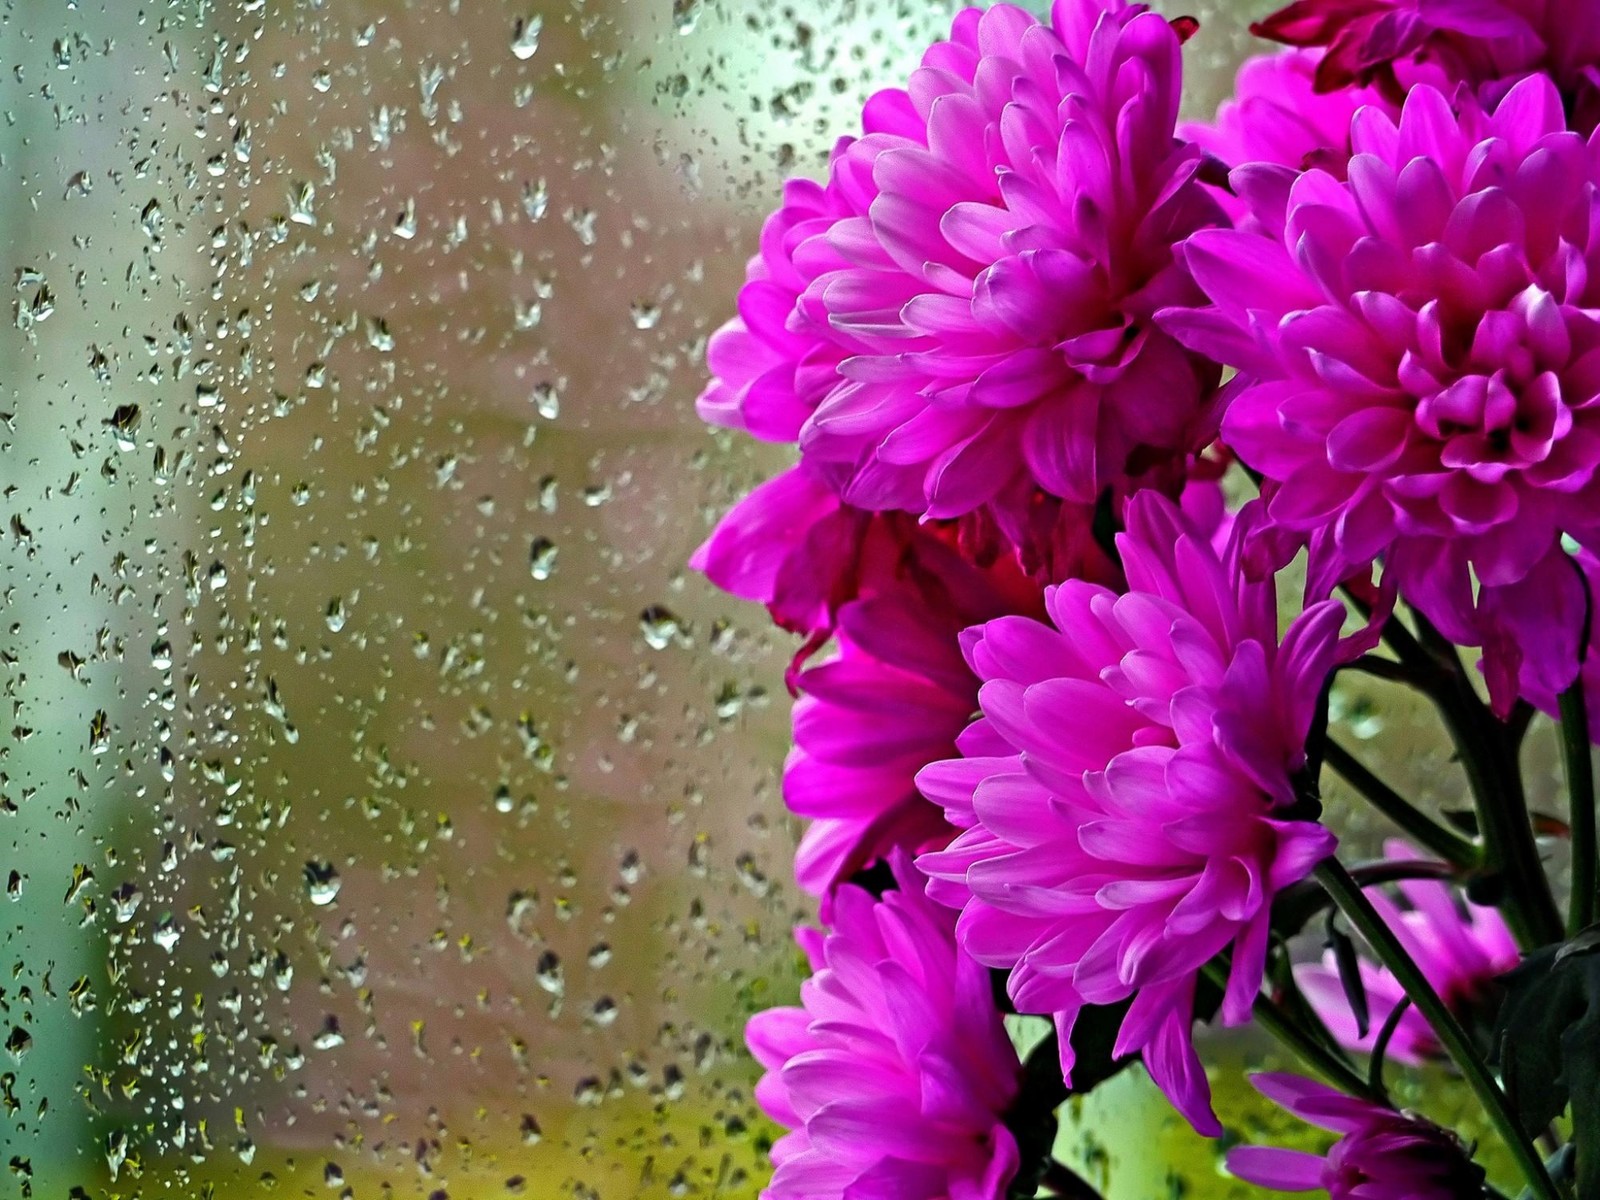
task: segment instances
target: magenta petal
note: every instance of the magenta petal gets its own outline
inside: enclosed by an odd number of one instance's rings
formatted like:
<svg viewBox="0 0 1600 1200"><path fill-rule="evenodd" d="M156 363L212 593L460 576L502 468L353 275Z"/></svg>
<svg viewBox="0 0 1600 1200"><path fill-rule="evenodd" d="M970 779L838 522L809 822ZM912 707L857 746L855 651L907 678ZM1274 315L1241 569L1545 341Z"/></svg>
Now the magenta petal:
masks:
<svg viewBox="0 0 1600 1200"><path fill-rule="evenodd" d="M1324 1187L1325 1159L1305 1152L1268 1147L1241 1146L1228 1151L1227 1165L1230 1172L1239 1178L1269 1189L1294 1192L1318 1190Z"/></svg>

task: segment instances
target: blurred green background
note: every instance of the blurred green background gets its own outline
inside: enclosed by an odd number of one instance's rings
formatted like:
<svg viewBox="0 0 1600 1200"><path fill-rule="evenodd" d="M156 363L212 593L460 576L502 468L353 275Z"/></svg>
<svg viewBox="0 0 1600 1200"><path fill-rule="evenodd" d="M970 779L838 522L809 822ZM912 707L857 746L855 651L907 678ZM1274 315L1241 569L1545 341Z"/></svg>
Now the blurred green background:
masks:
<svg viewBox="0 0 1600 1200"><path fill-rule="evenodd" d="M799 975L788 933L811 909L788 881L796 830L776 790L786 739L785 638L684 571L684 560L718 513L784 458L702 429L693 414L706 336L729 312L761 219L786 173L815 171L870 91L902 79L954 10L926 4L430 0L5 0L0 18L0 239L13 292L0 346L0 657L9 720L0 730L0 872L7 880L0 1001L0 1196L751 1196L760 1186L768 1128L753 1108L740 1030L750 1010L792 999ZM1075 1110L1062 1149L1117 1197L1246 1195L1131 1074ZM1241 54L1244 13L1198 4L1190 109L1210 112ZM1352 728L1429 746L1415 713L1346 696ZM1248 1137L1273 1118L1220 1078L1223 1118ZM1440 789L1439 752L1417 748L1413 778ZM1219 1042L1218 1063L1259 1060L1256 1043Z"/></svg>

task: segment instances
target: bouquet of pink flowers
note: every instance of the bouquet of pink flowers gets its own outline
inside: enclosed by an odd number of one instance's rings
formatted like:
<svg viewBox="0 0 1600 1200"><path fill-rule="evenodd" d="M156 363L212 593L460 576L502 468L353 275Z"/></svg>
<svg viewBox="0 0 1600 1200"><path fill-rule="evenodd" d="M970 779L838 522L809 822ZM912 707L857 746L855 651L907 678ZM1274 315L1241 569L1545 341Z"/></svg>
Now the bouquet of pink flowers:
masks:
<svg viewBox="0 0 1600 1200"><path fill-rule="evenodd" d="M709 341L705 420L798 448L797 462L735 506L696 555L700 570L804 639L789 676L796 700L784 800L807 824L796 867L825 927L797 933L812 968L798 1007L764 1011L749 1023L761 1107L789 1132L774 1145L770 1200L976 1200L1096 1192L1050 1155L1058 1107L1135 1060L1197 1132L1222 1136L1193 1027L1255 1023L1282 1042L1308 1074L1258 1074L1255 1087L1299 1118L1339 1135L1327 1155L1249 1145L1228 1154L1232 1174L1270 1189L1383 1200L1500 1196L1463 1138L1391 1100L1392 1073L1440 1063L1481 1109L1527 1197L1600 1199L1600 897L1591 745L1600 735L1594 598L1600 573L1600 11L1594 0L1299 0L1253 28L1287 47L1250 61L1213 124L1179 124L1183 48L1198 26L1122 0L1057 0L1047 21L1007 5L964 11L905 84L868 100L859 134L835 145L825 180L788 182L728 322ZM1329 689L1347 671L1414 688L1437 714L1463 771L1460 812L1419 806L1329 734ZM1324 818L1318 780L1332 770L1402 834L1379 860L1353 862ZM1558 721L1570 807L1564 819L1531 816L1519 751L1537 712ZM1050 1017L1055 1033L1023 1060L1005 1031L1006 1013ZM1325 926L1326 958L1306 962L1297 934Z"/></svg>

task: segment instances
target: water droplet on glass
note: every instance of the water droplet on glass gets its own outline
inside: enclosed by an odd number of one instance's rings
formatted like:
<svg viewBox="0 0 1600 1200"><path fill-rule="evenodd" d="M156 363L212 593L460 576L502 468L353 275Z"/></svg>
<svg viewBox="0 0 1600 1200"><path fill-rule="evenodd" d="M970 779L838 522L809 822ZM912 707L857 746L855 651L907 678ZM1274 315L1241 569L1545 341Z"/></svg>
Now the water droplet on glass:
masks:
<svg viewBox="0 0 1600 1200"><path fill-rule="evenodd" d="M534 539L530 546L530 573L535 580L543 581L549 579L555 568L559 548L549 539L541 536Z"/></svg>
<svg viewBox="0 0 1600 1200"><path fill-rule="evenodd" d="M553 383L547 381L536 384L529 396L540 416L547 420L556 420L560 413L560 395Z"/></svg>
<svg viewBox="0 0 1600 1200"><path fill-rule="evenodd" d="M640 628L647 645L656 650L666 649L680 636L681 628L678 618L664 606L653 605L644 609L640 616Z"/></svg>
<svg viewBox="0 0 1600 1200"><path fill-rule="evenodd" d="M415 200L408 198L402 209L396 216L394 226L394 232L396 236L404 240L411 240L417 234L417 218Z"/></svg>
<svg viewBox="0 0 1600 1200"><path fill-rule="evenodd" d="M547 950L540 955L535 968L535 979L541 988L553 995L560 996L564 991L564 971L559 956L552 951Z"/></svg>
<svg viewBox="0 0 1600 1200"><path fill-rule="evenodd" d="M312 1040L313 1047L319 1050L328 1050L343 1045L345 1040L338 1021L332 1014L326 1016L322 1027Z"/></svg>
<svg viewBox="0 0 1600 1200"><path fill-rule="evenodd" d="M325 610L325 623L330 632L339 633L346 623L347 615L343 596L335 596L328 601Z"/></svg>
<svg viewBox="0 0 1600 1200"><path fill-rule="evenodd" d="M703 6L703 0L673 0L672 9L672 21L677 34L687 36L694 31Z"/></svg>
<svg viewBox="0 0 1600 1200"><path fill-rule="evenodd" d="M543 20L541 16L536 15L516 21L511 51L518 60L527 61L537 52Z"/></svg>
<svg viewBox="0 0 1600 1200"><path fill-rule="evenodd" d="M309 860L304 864L303 877L308 897L314 905L325 906L332 903L339 893L342 881L337 871L330 862L319 860Z"/></svg>
<svg viewBox="0 0 1600 1200"><path fill-rule="evenodd" d="M5 1048L12 1058L20 1062L32 1048L33 1042L31 1034L21 1026L14 1026L7 1038Z"/></svg>
<svg viewBox="0 0 1600 1200"><path fill-rule="evenodd" d="M180 939L180 932L172 915L167 915L160 920L151 936L151 940L170 955Z"/></svg>
<svg viewBox="0 0 1600 1200"><path fill-rule="evenodd" d="M315 224L314 207L316 192L315 186L308 181L300 181L291 190L289 197L290 210L288 215L290 220L295 223L309 226Z"/></svg>
<svg viewBox="0 0 1600 1200"><path fill-rule="evenodd" d="M530 220L537 221L543 218L548 206L549 195L546 181L542 176L535 184L524 183L522 198L523 209Z"/></svg>

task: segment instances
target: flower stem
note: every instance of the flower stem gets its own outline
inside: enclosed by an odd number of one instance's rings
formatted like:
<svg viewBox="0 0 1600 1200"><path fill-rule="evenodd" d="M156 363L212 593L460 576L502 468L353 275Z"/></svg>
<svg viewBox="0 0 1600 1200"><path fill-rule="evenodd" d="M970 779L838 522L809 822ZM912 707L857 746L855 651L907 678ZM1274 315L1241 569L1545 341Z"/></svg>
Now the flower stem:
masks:
<svg viewBox="0 0 1600 1200"><path fill-rule="evenodd" d="M1481 1057L1475 1051L1467 1034L1442 1001L1437 992L1345 868L1334 858L1326 859L1315 868L1315 875L1425 1018L1479 1100L1494 1127L1514 1159L1537 1200L1563 1200L1538 1153L1513 1114L1506 1097Z"/></svg>
<svg viewBox="0 0 1600 1200"><path fill-rule="evenodd" d="M1387 1103L1383 1096L1372 1093L1367 1084L1349 1064L1265 994L1259 994L1254 1003L1252 1013L1254 1020L1272 1036L1331 1084L1343 1091L1380 1103ZM1217 958L1207 963L1204 969L1207 976L1218 988L1226 989L1229 969L1224 959Z"/></svg>
<svg viewBox="0 0 1600 1200"><path fill-rule="evenodd" d="M1442 859L1458 867L1471 868L1481 864L1483 856L1480 847L1469 839L1439 824L1395 791L1343 747L1330 739L1325 745L1324 761L1380 811L1409 836Z"/></svg>
<svg viewBox="0 0 1600 1200"><path fill-rule="evenodd" d="M1572 938L1597 920L1597 839L1594 782L1584 683L1581 675L1559 697L1561 733L1569 799L1572 855L1572 886L1566 931Z"/></svg>
<svg viewBox="0 0 1600 1200"><path fill-rule="evenodd" d="M1525 951L1562 940L1564 925L1537 850L1518 760L1518 739L1513 728L1497 719L1480 698L1462 666L1455 646L1419 613L1412 612L1421 638L1416 640L1397 619L1390 619L1382 636L1401 659L1428 673L1424 691L1432 698L1449 731L1473 795L1484 845L1483 874L1489 881L1500 880L1499 892L1487 901L1501 908L1518 943Z"/></svg>

